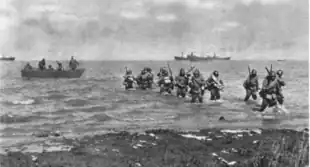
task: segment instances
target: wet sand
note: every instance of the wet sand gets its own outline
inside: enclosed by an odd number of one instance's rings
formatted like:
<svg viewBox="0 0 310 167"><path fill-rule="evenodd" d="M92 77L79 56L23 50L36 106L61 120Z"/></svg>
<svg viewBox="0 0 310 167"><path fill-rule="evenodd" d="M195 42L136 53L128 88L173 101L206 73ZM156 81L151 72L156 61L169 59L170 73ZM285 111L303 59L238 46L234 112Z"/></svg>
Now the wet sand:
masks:
<svg viewBox="0 0 310 167"><path fill-rule="evenodd" d="M272 129L230 130L224 129L205 129L197 131L178 131L158 129L159 130L150 130L143 133L132 133L126 132L110 133L102 135L88 136L81 138L66 138L55 132L49 132L45 134L37 134L36 137L49 142L44 144L30 145L25 145L17 147L11 147L5 150L1 155L0 167L31 166L58 166L105 167L110 167L115 166L117 167L142 166L150 167L161 166L263 166L306 166L309 162L308 128L302 131L298 131L285 129L278 130Z"/></svg>

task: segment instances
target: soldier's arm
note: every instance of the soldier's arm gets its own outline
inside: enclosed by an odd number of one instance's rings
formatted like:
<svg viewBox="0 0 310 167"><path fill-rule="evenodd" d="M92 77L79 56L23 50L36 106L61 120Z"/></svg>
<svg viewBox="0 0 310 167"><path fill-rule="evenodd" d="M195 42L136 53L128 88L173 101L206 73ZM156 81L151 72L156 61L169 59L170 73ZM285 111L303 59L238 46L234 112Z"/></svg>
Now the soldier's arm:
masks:
<svg viewBox="0 0 310 167"><path fill-rule="evenodd" d="M287 84L283 81L285 80L279 79L278 81L280 85L281 86L285 86Z"/></svg>
<svg viewBox="0 0 310 167"><path fill-rule="evenodd" d="M258 77L256 80L256 86L257 90L260 89L259 86Z"/></svg>

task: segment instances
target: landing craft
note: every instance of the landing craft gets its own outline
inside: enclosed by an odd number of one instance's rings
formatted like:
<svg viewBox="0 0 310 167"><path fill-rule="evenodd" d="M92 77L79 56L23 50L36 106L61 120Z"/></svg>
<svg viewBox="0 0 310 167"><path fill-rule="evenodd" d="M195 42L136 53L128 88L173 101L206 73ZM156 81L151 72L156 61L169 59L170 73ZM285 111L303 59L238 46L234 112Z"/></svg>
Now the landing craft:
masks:
<svg viewBox="0 0 310 167"><path fill-rule="evenodd" d="M56 70L51 71L49 70L41 70L37 69L29 70L22 70L21 72L21 76L25 78L79 78L81 77L85 70L84 68L79 68L81 69L71 70L58 71Z"/></svg>

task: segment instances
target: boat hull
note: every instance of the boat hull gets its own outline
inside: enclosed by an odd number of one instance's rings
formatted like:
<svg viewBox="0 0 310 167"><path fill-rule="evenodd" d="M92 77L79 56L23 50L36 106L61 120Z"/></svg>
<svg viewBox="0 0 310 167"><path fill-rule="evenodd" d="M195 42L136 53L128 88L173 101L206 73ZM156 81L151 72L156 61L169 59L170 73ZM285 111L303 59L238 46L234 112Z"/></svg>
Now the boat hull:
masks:
<svg viewBox="0 0 310 167"><path fill-rule="evenodd" d="M47 70L43 70L43 71L37 69L35 70L22 70L21 72L21 76L27 78L80 78L84 72L85 70L84 68L80 68L80 69L73 70L59 71L54 70L54 71Z"/></svg>
<svg viewBox="0 0 310 167"><path fill-rule="evenodd" d="M229 60L232 58L230 57L202 57L192 56L188 56L188 59L191 61L207 61L222 60Z"/></svg>
<svg viewBox="0 0 310 167"><path fill-rule="evenodd" d="M14 61L15 59L15 57L0 57L0 61Z"/></svg>
<svg viewBox="0 0 310 167"><path fill-rule="evenodd" d="M189 59L185 57L181 57L175 56L174 59L178 61L187 60Z"/></svg>

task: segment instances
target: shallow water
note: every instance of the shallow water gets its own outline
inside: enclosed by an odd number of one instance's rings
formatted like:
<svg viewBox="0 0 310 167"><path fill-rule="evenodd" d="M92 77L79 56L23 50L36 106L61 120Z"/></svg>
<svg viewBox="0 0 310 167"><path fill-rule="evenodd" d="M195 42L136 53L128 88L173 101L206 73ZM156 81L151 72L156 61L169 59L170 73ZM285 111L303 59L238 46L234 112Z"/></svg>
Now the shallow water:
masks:
<svg viewBox="0 0 310 167"><path fill-rule="evenodd" d="M137 131L154 128L169 128L187 130L218 127L225 128L299 128L308 127L308 62L290 61L283 62L245 61L232 61L200 62L192 64L200 69L206 79L214 69L219 71L226 87L222 93L223 103L214 104L209 101L209 93L205 95L204 104L190 104L188 99L181 99L171 96L162 96L158 94L158 88L150 91L125 91L121 84L125 66L130 67L136 75L144 66L150 66L156 74L160 67L166 65L166 62L143 61L139 62L82 62L81 66L87 69L80 79L34 79L28 80L20 78L20 70L26 62L0 62L1 70L0 118L1 146L6 146L20 142L39 140L31 135L42 130L59 131L66 137L77 137L98 133L104 133L111 130L116 131L124 130ZM290 111L289 115L281 116L271 119L263 119L250 110L257 103L253 102L247 104L242 101L244 94L242 83L248 74L247 65L257 69L261 79L266 74L265 67L272 63L275 69L284 69L284 75L287 85L284 90L286 108ZM180 67L189 68L190 62L170 62L174 75L176 75ZM218 121L219 116L224 116L226 121ZM31 62L34 66L37 62Z"/></svg>

